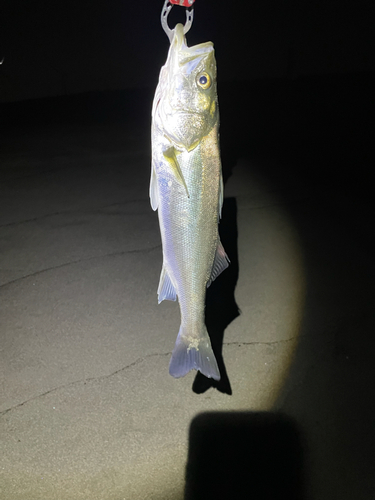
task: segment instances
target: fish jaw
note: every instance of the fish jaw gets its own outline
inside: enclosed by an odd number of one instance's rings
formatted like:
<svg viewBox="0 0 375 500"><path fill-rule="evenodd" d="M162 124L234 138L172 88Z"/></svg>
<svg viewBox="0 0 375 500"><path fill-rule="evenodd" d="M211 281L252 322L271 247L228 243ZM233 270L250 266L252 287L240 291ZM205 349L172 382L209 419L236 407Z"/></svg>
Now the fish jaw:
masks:
<svg viewBox="0 0 375 500"><path fill-rule="evenodd" d="M215 124L218 118L218 112L216 82L216 65L213 44L208 42L191 47L186 46L182 25L177 25L174 31L174 37L171 44L166 64L161 71L157 93L158 97L154 102L153 116L157 114L156 118L167 139L178 149L192 151L198 145L202 138L208 134ZM211 82L208 88L203 88L199 83L199 78L203 75Z"/></svg>

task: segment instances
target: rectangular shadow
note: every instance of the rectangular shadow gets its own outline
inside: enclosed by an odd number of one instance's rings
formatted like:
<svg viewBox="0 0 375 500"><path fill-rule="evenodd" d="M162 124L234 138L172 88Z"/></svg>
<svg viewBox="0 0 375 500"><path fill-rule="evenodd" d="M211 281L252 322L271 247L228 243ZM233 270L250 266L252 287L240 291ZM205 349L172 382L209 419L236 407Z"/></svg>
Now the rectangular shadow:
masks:
<svg viewBox="0 0 375 500"><path fill-rule="evenodd" d="M280 413L258 412L210 412L200 414L194 418L190 426L188 460L186 470L185 500L253 499L258 500L304 500L302 444L295 421Z"/></svg>

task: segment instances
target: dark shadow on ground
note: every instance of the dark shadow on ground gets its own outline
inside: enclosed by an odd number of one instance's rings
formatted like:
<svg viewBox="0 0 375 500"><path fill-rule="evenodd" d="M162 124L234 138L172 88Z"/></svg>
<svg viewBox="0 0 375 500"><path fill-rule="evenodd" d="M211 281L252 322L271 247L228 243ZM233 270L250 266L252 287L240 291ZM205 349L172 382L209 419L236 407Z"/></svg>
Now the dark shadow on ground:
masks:
<svg viewBox="0 0 375 500"><path fill-rule="evenodd" d="M218 391L231 395L232 391L229 379L226 370L222 354L224 333L225 329L240 313L234 295L239 273L237 241L238 237L237 230L237 207L235 198L228 198L224 200L222 212L222 217L219 227L220 238L228 256L231 262L229 266L211 285L207 290L206 299L205 319L208 332L210 336L213 349L222 378L218 381L206 377L198 371L193 384L193 391L198 394L202 393L211 387L215 387Z"/></svg>
<svg viewBox="0 0 375 500"><path fill-rule="evenodd" d="M294 420L280 413L256 412L213 412L200 414L194 418L190 426L188 459L186 470L185 500L241 500L245 499L268 500L304 500L304 473L303 448L298 427Z"/></svg>

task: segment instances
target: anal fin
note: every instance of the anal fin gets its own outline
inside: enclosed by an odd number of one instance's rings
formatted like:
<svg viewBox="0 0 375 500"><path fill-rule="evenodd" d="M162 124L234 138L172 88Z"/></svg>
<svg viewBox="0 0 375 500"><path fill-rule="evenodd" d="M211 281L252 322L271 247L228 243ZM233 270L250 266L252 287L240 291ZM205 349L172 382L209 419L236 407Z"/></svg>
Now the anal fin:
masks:
<svg viewBox="0 0 375 500"><path fill-rule="evenodd" d="M167 300L176 301L177 297L176 289L175 288L171 281L167 271L166 270L164 264L163 266L160 278L158 289L157 291L158 295L158 303L160 304L163 300Z"/></svg>

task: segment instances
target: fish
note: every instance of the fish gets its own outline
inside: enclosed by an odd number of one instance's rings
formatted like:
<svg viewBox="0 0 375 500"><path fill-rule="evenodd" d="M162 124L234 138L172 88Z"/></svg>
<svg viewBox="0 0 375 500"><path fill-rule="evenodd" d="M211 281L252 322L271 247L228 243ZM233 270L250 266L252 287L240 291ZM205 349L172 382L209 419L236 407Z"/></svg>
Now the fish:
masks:
<svg viewBox="0 0 375 500"><path fill-rule="evenodd" d="M163 263L157 292L159 305L163 300L178 300L181 316L181 324L169 364L169 374L176 378L182 377L195 368L208 378L220 380L220 374L205 323L205 305L206 289L228 266L230 261L221 243L218 228L223 202L223 182L219 143L219 115L216 78L217 74L213 42L205 42L188 48L182 24L177 24L174 29L166 62L161 70L152 106L151 140L152 148L151 175L149 195L152 209L157 210L162 243Z"/></svg>

